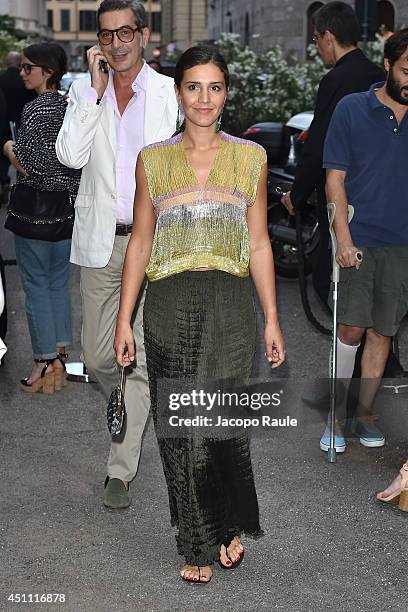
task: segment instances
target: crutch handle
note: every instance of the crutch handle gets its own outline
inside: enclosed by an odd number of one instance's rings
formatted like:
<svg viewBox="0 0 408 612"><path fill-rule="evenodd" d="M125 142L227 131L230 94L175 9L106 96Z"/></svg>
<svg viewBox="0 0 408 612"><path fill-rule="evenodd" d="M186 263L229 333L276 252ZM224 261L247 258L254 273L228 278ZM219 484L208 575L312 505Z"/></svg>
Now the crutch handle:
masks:
<svg viewBox="0 0 408 612"><path fill-rule="evenodd" d="M338 283L340 279L339 265L336 260L337 243L336 236L334 231L333 224L336 212L336 205L333 201L327 204L327 208L329 223L329 230L331 239L332 247L332 276L331 278L333 283Z"/></svg>
<svg viewBox="0 0 408 612"><path fill-rule="evenodd" d="M340 280L340 267L337 261L336 261L337 243L336 237L333 225L335 217L336 211L336 204L332 202L327 203L327 208L329 223L329 230L331 238L332 248L332 281L337 284ZM354 215L354 207L349 204L348 207L348 222L350 223ZM363 255L362 251L357 251L356 256L356 261L361 263L363 259Z"/></svg>

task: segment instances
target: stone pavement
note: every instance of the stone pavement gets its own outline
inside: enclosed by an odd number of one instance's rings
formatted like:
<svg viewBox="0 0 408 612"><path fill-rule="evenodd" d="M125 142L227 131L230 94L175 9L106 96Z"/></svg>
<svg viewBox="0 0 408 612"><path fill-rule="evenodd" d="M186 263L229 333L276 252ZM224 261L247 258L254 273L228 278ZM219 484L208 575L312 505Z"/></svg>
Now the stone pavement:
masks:
<svg viewBox="0 0 408 612"><path fill-rule="evenodd" d="M280 280L278 284L280 312L287 343L288 361L278 375L288 377L282 403L276 415L298 418L298 427L255 433L251 442L264 537L256 542L245 537L246 557L239 569L229 573L217 567L211 585L194 586L181 582L177 572L182 560L177 554L169 519L166 488L151 422L146 433L138 476L131 486L133 505L126 511L106 511L101 502L109 440L105 423L105 401L94 385L71 383L62 391L50 397L22 394L17 380L29 372L31 360L22 289L15 265L7 268L9 312L8 355L0 373L1 440L0 539L0 609L6 612L31 608L38 611L97 612L181 612L250 611L314 612L320 610L345 612L406 611L407 515L376 503L373 496L395 473L407 456L407 396L382 393L376 405L382 428L388 437L384 449L364 449L355 438L350 440L346 453L330 466L317 445L323 427L320 415L302 405L300 394L316 376L326 376L329 339L312 331L303 314L296 282ZM77 269L72 272L72 292L75 322L75 345L69 356L75 360L79 357L80 307ZM21 595L65 594L65 603L12 603L8 598L12 593ZM14 257L11 236L0 229L0 249L5 259ZM265 380L272 377L260 350L256 362L256 375ZM407 335L403 331L401 341L403 362L407 365ZM0 211L1 228L5 210Z"/></svg>

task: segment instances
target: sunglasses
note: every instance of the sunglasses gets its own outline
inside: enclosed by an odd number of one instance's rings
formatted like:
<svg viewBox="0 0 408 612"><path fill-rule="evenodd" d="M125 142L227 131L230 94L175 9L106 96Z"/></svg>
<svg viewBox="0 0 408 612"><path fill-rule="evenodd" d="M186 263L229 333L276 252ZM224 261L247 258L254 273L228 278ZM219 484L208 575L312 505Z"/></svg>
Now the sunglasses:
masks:
<svg viewBox="0 0 408 612"><path fill-rule="evenodd" d="M109 30L107 29L101 30L97 33L97 37L101 45L110 45L113 41L115 32L117 37L121 42L128 43L133 42L136 32L141 32L143 28L132 28L129 26L123 26L119 28L114 30Z"/></svg>
<svg viewBox="0 0 408 612"><path fill-rule="evenodd" d="M30 75L32 71L32 69L36 67L47 68L46 66L42 65L33 64L23 63L25 64L21 64L21 69L23 70L26 75Z"/></svg>

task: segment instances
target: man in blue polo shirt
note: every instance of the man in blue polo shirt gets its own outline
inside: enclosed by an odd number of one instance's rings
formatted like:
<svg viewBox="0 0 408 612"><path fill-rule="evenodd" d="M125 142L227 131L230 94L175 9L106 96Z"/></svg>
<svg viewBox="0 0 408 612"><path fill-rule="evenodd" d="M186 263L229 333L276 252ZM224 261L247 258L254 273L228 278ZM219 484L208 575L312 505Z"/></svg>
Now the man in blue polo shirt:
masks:
<svg viewBox="0 0 408 612"><path fill-rule="evenodd" d="M337 376L346 381L352 377L356 352L363 334L367 331L361 366L363 383L361 387L357 412L351 427L364 446L377 447L385 444L385 438L372 421L370 410L383 374L390 346L390 339L397 331L400 323L408 308L408 114L408 28L398 32L387 40L384 50L384 64L387 74L387 81L372 86L368 92L348 95L339 102L333 115L326 137L322 166L327 169L326 189L328 202L335 202L337 209L334 225L337 241L336 259L341 267L338 304ZM354 205L354 218L349 224L347 218L347 204ZM361 266L356 257L357 250L364 251Z"/></svg>

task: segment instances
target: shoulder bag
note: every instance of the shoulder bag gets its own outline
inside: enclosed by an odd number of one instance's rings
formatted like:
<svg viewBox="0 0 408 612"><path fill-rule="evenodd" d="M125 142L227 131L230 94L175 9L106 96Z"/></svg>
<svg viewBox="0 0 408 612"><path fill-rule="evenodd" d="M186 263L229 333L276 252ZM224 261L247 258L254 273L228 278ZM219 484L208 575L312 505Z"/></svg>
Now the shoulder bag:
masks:
<svg viewBox="0 0 408 612"><path fill-rule="evenodd" d="M21 183L17 183L11 188L10 199L5 224L5 228L22 237L55 242L71 238L74 220L74 206L73 199L67 190L57 191L47 191Z"/></svg>

